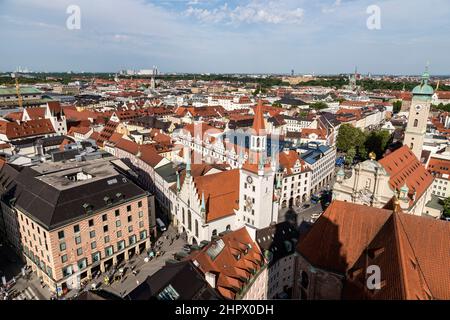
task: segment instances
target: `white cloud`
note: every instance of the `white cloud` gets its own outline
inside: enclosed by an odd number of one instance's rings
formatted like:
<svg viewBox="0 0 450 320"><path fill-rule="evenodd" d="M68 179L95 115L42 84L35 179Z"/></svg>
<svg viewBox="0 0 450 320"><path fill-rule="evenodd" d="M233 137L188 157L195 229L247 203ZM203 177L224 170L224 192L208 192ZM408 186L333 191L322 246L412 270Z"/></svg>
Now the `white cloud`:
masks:
<svg viewBox="0 0 450 320"><path fill-rule="evenodd" d="M231 8L226 3L219 7L212 9L205 9L189 7L184 13L188 16L194 17L203 22L209 23L246 24L258 23L279 24L300 24L303 20L304 14L304 10L298 7L294 8L286 6L282 2L268 1L252 1L245 5L241 5Z"/></svg>
<svg viewBox="0 0 450 320"><path fill-rule="evenodd" d="M342 2L342 0L335 0L335 2L331 5L324 5L322 8L322 13L331 13L335 12L337 8L341 6Z"/></svg>

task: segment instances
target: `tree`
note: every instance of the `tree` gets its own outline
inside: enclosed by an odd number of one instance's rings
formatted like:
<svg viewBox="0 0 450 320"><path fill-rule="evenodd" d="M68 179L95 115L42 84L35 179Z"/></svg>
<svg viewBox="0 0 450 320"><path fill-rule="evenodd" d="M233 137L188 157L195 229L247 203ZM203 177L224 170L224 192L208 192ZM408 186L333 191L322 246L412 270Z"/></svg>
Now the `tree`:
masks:
<svg viewBox="0 0 450 320"><path fill-rule="evenodd" d="M328 105L324 102L315 102L310 105L310 108L317 110L320 110L328 108Z"/></svg>
<svg viewBox="0 0 450 320"><path fill-rule="evenodd" d="M274 102L272 105L273 107L282 108L282 107L281 103L277 102Z"/></svg>
<svg viewBox="0 0 450 320"><path fill-rule="evenodd" d="M369 133L366 140L364 144L367 151L368 152L373 152L376 154L377 158L378 159L382 158L391 139L391 135L388 131L384 130L380 130L376 131L373 131Z"/></svg>
<svg viewBox="0 0 450 320"><path fill-rule="evenodd" d="M397 113L400 112L402 105L402 101L396 101L394 102L393 103L393 113Z"/></svg>
<svg viewBox="0 0 450 320"><path fill-rule="evenodd" d="M444 209L443 214L445 217L450 217L450 198L445 198L447 199L443 200L443 205Z"/></svg>
<svg viewBox="0 0 450 320"><path fill-rule="evenodd" d="M337 144L336 142L337 147L340 151L347 152L352 148L356 149L364 145L365 139L365 134L360 129L353 126L349 124L344 124L340 127L337 139Z"/></svg>
<svg viewBox="0 0 450 320"><path fill-rule="evenodd" d="M355 155L356 157L356 152L355 148L351 148L347 151L345 161L347 165L352 165Z"/></svg>

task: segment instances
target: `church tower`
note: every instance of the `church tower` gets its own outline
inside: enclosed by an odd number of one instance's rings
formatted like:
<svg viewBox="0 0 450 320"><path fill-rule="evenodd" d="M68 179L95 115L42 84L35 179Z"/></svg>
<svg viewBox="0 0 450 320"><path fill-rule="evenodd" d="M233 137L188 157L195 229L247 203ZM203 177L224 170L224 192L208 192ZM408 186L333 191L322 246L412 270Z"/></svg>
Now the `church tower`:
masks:
<svg viewBox="0 0 450 320"><path fill-rule="evenodd" d="M422 148L427 126L427 122L430 110L431 102L434 91L432 87L428 84L430 76L429 77L428 68L422 76L421 84L414 88L412 102L410 108L407 126L405 134L404 142L403 144L409 147L420 162L421 160Z"/></svg>
<svg viewBox="0 0 450 320"><path fill-rule="evenodd" d="M255 108L255 113L251 136L250 135L249 157L247 161L240 170L240 190L238 222L239 226L245 225L258 229L267 227L273 222L277 222L278 216L277 206L274 202L274 181L275 173L267 159L267 136L266 134L261 100Z"/></svg>

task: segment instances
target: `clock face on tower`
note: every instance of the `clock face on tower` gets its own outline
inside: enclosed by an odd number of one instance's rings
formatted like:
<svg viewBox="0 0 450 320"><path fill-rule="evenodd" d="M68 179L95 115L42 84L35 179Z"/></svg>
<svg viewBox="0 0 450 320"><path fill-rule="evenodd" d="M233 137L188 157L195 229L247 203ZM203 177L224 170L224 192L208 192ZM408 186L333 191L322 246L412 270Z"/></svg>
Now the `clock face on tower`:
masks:
<svg viewBox="0 0 450 320"><path fill-rule="evenodd" d="M253 182L253 180L251 176L247 176L247 182L250 184L254 183Z"/></svg>
<svg viewBox="0 0 450 320"><path fill-rule="evenodd" d="M422 108L422 106L418 105L414 108L416 108L416 111L420 111Z"/></svg>

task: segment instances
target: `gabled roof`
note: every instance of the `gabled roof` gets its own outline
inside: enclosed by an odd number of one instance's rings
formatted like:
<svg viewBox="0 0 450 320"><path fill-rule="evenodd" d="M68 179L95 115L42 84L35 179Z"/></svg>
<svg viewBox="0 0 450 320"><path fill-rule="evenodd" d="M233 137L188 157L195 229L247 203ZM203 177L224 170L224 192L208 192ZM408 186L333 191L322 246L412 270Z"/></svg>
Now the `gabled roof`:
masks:
<svg viewBox="0 0 450 320"><path fill-rule="evenodd" d="M317 221L306 235L300 239L297 249L300 254L315 267L345 275L343 299L450 299L450 268L450 224L445 221L432 219L403 213L397 210L380 209L341 201L333 201L331 205ZM366 267L374 264L381 268L381 290L373 292L366 291Z"/></svg>
<svg viewBox="0 0 450 320"><path fill-rule="evenodd" d="M414 191L416 192L415 199L419 199L433 182L433 177L418 160L407 145L402 147L389 154L378 162L383 166L390 176L389 185L394 190L399 190L405 183L409 189L410 206L414 203L413 196Z"/></svg>
<svg viewBox="0 0 450 320"><path fill-rule="evenodd" d="M257 244L252 240L245 227L228 233L206 246L200 251L192 253L188 258L198 264L198 268L204 273L208 272L214 274L216 278L216 289L224 298L231 299L235 299L239 293L249 282L253 278L255 273L262 269L265 260Z"/></svg>
<svg viewBox="0 0 450 320"><path fill-rule="evenodd" d="M37 136L41 136L50 134L55 133L53 126L50 120L46 119L40 119L38 120L32 120L24 122L19 123L15 122L8 122L0 121L0 133L6 135L8 139L17 139L33 137Z"/></svg>
<svg viewBox="0 0 450 320"><path fill-rule="evenodd" d="M206 281L203 275L192 262L188 260L172 264L168 264L151 276L147 277L145 281L130 292L125 299L134 300L151 300L155 299L160 300L216 300L221 298L216 291L212 289Z"/></svg>
<svg viewBox="0 0 450 320"><path fill-rule="evenodd" d="M239 169L235 169L212 174L194 177L194 182L197 189L200 200L204 192L206 207L206 221L208 222L223 218L235 214L234 210L237 210L239 207L238 203L239 199Z"/></svg>

